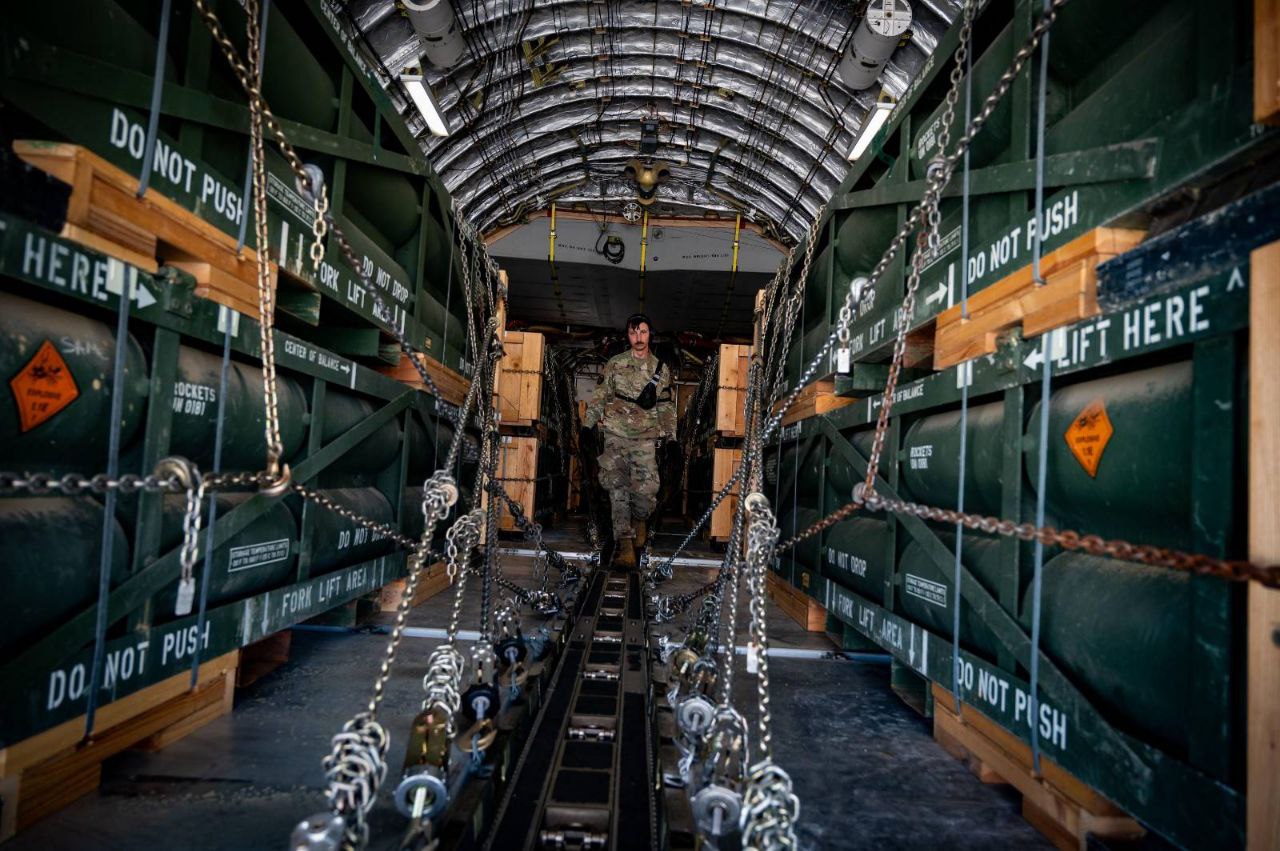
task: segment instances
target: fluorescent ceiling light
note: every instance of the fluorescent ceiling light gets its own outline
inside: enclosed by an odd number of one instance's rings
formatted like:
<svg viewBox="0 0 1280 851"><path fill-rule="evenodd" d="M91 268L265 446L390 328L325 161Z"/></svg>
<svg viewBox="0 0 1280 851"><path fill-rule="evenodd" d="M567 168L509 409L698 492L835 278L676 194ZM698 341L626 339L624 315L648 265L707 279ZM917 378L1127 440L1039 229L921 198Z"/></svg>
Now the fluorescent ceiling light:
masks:
<svg viewBox="0 0 1280 851"><path fill-rule="evenodd" d="M888 119L895 104L887 101L876 101L870 110L855 140L853 147L848 156L849 162L854 162L865 152Z"/></svg>
<svg viewBox="0 0 1280 851"><path fill-rule="evenodd" d="M439 106L422 75L406 74L401 74L400 80L405 87L414 103L424 118L428 128L432 135L442 137L448 136L450 131L444 112Z"/></svg>

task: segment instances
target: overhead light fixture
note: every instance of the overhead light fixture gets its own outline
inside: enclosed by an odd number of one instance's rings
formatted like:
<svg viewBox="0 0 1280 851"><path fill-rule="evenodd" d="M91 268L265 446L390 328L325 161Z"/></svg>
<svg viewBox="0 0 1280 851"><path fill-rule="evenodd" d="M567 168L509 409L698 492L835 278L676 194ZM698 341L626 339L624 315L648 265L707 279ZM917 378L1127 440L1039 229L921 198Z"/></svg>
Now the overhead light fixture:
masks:
<svg viewBox="0 0 1280 851"><path fill-rule="evenodd" d="M849 162L854 162L865 152L888 119L895 105L892 101L877 101L872 106L856 138L848 157Z"/></svg>
<svg viewBox="0 0 1280 851"><path fill-rule="evenodd" d="M430 133L435 136L447 137L450 133L445 113L440 107L422 75L402 73L399 78L415 105L425 120Z"/></svg>

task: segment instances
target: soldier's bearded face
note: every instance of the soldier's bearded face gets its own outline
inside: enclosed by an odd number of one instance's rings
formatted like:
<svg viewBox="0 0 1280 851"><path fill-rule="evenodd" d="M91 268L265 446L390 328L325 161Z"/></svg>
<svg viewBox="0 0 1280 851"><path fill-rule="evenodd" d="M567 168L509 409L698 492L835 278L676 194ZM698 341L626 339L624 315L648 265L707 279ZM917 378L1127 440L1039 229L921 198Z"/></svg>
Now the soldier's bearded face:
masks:
<svg viewBox="0 0 1280 851"><path fill-rule="evenodd" d="M650 330L648 324L643 322L634 328L627 328L628 340L634 354L642 356L647 354L649 345Z"/></svg>

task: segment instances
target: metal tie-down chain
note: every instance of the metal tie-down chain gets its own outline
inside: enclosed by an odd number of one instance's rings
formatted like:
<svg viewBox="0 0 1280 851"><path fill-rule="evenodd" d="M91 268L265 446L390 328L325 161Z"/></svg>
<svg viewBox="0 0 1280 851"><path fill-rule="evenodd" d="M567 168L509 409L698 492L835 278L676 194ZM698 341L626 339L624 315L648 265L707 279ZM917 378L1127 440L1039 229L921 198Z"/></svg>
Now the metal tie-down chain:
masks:
<svg viewBox="0 0 1280 851"><path fill-rule="evenodd" d="M874 443L866 478L855 491L854 500L779 545L783 552L862 510L881 510L965 527L1105 557L1235 581L1253 581L1272 588L1280 588L1280 565L1261 565L1082 534L1078 532L937 508L884 497L875 492L876 476L905 351L909 318L897 326L893 355L876 426ZM872 286L885 272L912 233L919 227L918 248L925 249L936 236L939 200L958 163L1020 73L1068 0L1052 1L950 154L944 154L929 164L926 191L869 276L865 287L851 287L841 309L839 323L806 368L799 382L764 428L762 439L766 441L780 425L783 413L792 405L837 341L847 345L855 300L870 297ZM918 250L913 258L901 312L904 317L912 315L924 251ZM947 97L947 112L953 112L962 73L959 62L952 74L952 90ZM967 50L967 24L962 26L962 46ZM721 490L724 495L741 477L735 477ZM950 121L942 121L942 133L949 133ZM965 59L958 47L957 59Z"/></svg>

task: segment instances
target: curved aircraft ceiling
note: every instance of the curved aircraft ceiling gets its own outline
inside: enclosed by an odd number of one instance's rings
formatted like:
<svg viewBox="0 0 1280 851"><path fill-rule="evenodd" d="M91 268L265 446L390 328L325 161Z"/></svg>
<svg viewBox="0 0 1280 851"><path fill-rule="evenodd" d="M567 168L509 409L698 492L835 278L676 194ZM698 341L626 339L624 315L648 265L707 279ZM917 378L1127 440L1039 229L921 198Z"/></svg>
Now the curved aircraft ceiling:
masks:
<svg viewBox="0 0 1280 851"><path fill-rule="evenodd" d="M349 19L383 67L390 94L407 112L412 109L394 77L407 67L420 66L447 115L453 133L444 139L421 132L422 147L467 220L481 232L518 221L552 203L617 214L636 200L636 184L622 173L626 162L638 156L641 118L653 115L660 121L657 158L673 164L669 178L659 186L651 212L668 217L740 214L786 242L798 241L847 173L846 155L879 90L899 98L958 13L960 0L911 0L910 38L896 50L874 86L853 92L835 71L867 3L843 0L453 0L453 12L466 49L449 69L431 68L423 57L423 43L397 0L349 0Z"/></svg>

